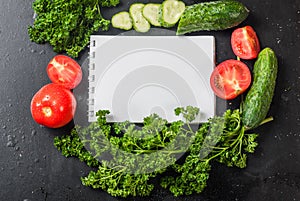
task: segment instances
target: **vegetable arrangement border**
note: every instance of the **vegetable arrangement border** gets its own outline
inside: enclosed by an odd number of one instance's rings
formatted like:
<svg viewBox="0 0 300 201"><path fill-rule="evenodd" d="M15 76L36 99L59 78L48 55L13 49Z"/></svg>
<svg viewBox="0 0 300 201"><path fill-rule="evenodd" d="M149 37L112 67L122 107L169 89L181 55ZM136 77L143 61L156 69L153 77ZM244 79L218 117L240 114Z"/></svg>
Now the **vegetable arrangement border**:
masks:
<svg viewBox="0 0 300 201"><path fill-rule="evenodd" d="M252 27L246 26L235 30L232 34L231 43L232 49L239 59L224 61L216 67L211 77L211 86L216 95L224 99L232 99L243 93L250 88L238 109L225 111L222 116L215 116L195 129L191 124L199 113L199 109L191 106L175 109L175 115L182 115L185 121L168 122L157 115L153 114L145 118L141 129L136 129L136 125L127 121L113 124L105 122L109 111L103 110L97 112L97 121L84 128L76 125L70 134L60 137L55 137L54 142L55 147L66 157L76 157L91 167L98 168L81 179L83 185L102 189L113 196L127 197L132 196L149 196L154 188L153 180L159 175L161 179L160 183L161 187L167 189L176 196L200 193L205 189L211 167L211 162L218 162L230 167L246 168L247 162L247 155L254 152L258 144L257 140L258 134L250 132L261 125L272 120L272 117L266 118L273 98L278 68L277 58L273 50L267 46L261 51L257 35ZM146 32L153 26L172 27L177 25L177 34L179 35L196 31L215 30L222 30L235 27L247 18L249 10L239 2L231 0L207 2L186 6L181 0L166 0L159 4L150 4L133 3L128 11L122 11L112 16L112 26L119 29L129 30L133 28L139 32ZM49 42L53 47L54 51L60 52L64 51L71 56L77 57L79 52L83 50L88 43L90 34L101 29L107 31L111 22L101 16L100 7L117 5L120 0L86 0L79 3L74 0L36 0L33 4L33 8L37 15L33 26L29 27L28 31L31 40L40 43ZM50 62L47 71L53 83L48 85L57 88L72 97L70 89L76 87L81 80L82 72L71 58L66 58L68 65L62 62ZM59 127L68 123L76 107L76 101L69 110L68 120L61 119L53 124L44 123L54 110L48 104L45 110L39 99L50 101L59 97L51 96L44 91L42 95L33 97L31 108L34 119L39 123L51 127ZM250 79L251 74L248 68L240 59L256 59L253 69L253 80ZM68 71L77 72L75 77L65 80L66 75L60 73L61 69ZM133 158L123 152L143 157ZM111 157L105 159L101 158L104 154ZM159 162L161 168L156 168Z"/></svg>

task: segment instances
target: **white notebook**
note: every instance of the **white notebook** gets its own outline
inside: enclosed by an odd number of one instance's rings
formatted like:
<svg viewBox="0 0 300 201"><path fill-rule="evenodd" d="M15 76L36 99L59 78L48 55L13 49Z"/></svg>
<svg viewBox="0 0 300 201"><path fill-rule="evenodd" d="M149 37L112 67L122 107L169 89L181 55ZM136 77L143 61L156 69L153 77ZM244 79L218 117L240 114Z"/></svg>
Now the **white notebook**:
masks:
<svg viewBox="0 0 300 201"><path fill-rule="evenodd" d="M213 36L122 36L92 35L90 40L89 83L89 104L88 108L89 116L89 122L96 121L95 113L100 109L110 110L110 114L107 118L107 122L119 122L127 120L138 123L143 121L144 117L148 116L154 112L170 122L183 118L174 114L174 108L191 105L200 108L200 115L195 122L203 122L215 115L215 97L210 87L209 79L215 64L215 42Z"/></svg>

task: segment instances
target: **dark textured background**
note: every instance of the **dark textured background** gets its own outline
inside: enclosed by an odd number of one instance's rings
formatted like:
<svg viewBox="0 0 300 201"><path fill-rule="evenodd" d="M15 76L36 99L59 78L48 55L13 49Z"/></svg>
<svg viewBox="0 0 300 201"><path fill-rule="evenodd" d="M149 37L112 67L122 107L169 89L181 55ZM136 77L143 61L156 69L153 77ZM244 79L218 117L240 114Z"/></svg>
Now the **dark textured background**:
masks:
<svg viewBox="0 0 300 201"><path fill-rule="evenodd" d="M63 128L54 130L45 128L38 125L32 120L30 113L30 102L33 95L40 87L49 82L45 68L51 58L56 55L48 45L38 45L29 41L26 28L33 23L33 12L31 8L32 0L1 0L0 13L0 200L11 201L39 201L43 200L52 201L68 200L77 201L122 200L117 198L113 198L101 190L95 190L82 186L79 177L87 174L89 170L84 164L73 158L67 159L62 156L53 145L54 136L65 134L71 129L72 123ZM248 7L251 12L248 18L242 25L252 25L256 30L261 42L262 47L268 46L274 49L279 59L279 71L274 99L269 113L275 117L274 121L256 130L260 133L258 149L249 159L247 168L242 170L225 167L221 165L214 165L206 190L202 194L185 197L175 198L166 191L157 188L151 197L141 199L137 198L129 200L162 200L166 201L177 200L234 201L276 201L285 201L300 200L300 56L300 1L288 0L240 0ZM218 32L200 32L196 34L213 34L216 38L216 62L235 57L230 48L230 30ZM112 14L128 8L129 2L123 1L121 5L116 8L102 11L105 17L110 18ZM86 59L87 49L77 61L81 63ZM108 34L117 34L121 31L112 29Z"/></svg>

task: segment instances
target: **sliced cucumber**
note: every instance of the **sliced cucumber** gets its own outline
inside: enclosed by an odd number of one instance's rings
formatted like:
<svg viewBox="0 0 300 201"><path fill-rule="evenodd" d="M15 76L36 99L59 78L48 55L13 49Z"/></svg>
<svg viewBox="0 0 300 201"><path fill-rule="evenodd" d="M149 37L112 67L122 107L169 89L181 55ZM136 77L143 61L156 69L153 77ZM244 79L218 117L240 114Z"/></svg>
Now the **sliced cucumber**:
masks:
<svg viewBox="0 0 300 201"><path fill-rule="evenodd" d="M163 27L173 27L179 20L185 9L185 3L181 1L177 0L165 0L162 4L161 8L161 12L160 21Z"/></svg>
<svg viewBox="0 0 300 201"><path fill-rule="evenodd" d="M130 30L132 27L132 20L130 16L129 12L125 11L120 11L122 12L117 13L114 15L113 16L111 20L112 26L115 28L126 30Z"/></svg>
<svg viewBox="0 0 300 201"><path fill-rule="evenodd" d="M156 26L161 26L161 23L159 22L160 12L161 4L155 3L149 3L145 5L142 11L143 16L149 21L151 25Z"/></svg>
<svg viewBox="0 0 300 201"><path fill-rule="evenodd" d="M150 24L144 16L143 17L142 11L145 5L146 4L139 3L135 3L131 5L129 9L129 13L132 19L133 27L137 32L145 32L149 31L149 30L151 26Z"/></svg>

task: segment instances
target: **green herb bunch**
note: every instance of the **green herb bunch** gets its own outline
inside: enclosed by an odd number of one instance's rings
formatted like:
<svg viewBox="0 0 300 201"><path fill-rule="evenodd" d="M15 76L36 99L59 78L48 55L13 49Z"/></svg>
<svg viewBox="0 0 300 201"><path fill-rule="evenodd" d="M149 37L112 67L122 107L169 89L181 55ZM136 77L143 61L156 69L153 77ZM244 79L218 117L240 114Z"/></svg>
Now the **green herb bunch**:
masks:
<svg viewBox="0 0 300 201"><path fill-rule="evenodd" d="M119 2L119 0L35 0L32 6L36 16L33 26L29 26L28 31L30 40L39 43L49 43L55 52L64 52L73 57L78 57L78 54L86 47L89 42L89 38L91 34L99 30L105 31L109 29L110 21L102 17L100 9L102 7L116 6Z"/></svg>
<svg viewBox="0 0 300 201"><path fill-rule="evenodd" d="M257 145L255 141L257 134L245 134L244 129L241 123L241 115L239 110L229 110L225 112L223 116L211 118L200 126L196 126L193 122L199 114L199 109L194 107L189 106L185 108L177 108L175 111L176 115L182 115L185 121L180 120L170 123L155 114L150 115L144 119L143 125L139 126L126 121L121 123L110 124L106 122L106 116L110 111L97 111L98 121L84 128L76 126L70 135L55 138L54 143L57 148L67 157L72 156L77 157L92 167L97 167L97 171L92 171L85 177L81 178L83 185L103 189L113 196L127 197L130 196L146 196L150 194L154 188L154 180L159 174L161 179L160 183L162 187L170 190L175 196L186 195L202 192L206 185L211 167L213 161L219 162L231 167L234 166L241 168L246 167L246 161L247 153L252 153Z"/></svg>

